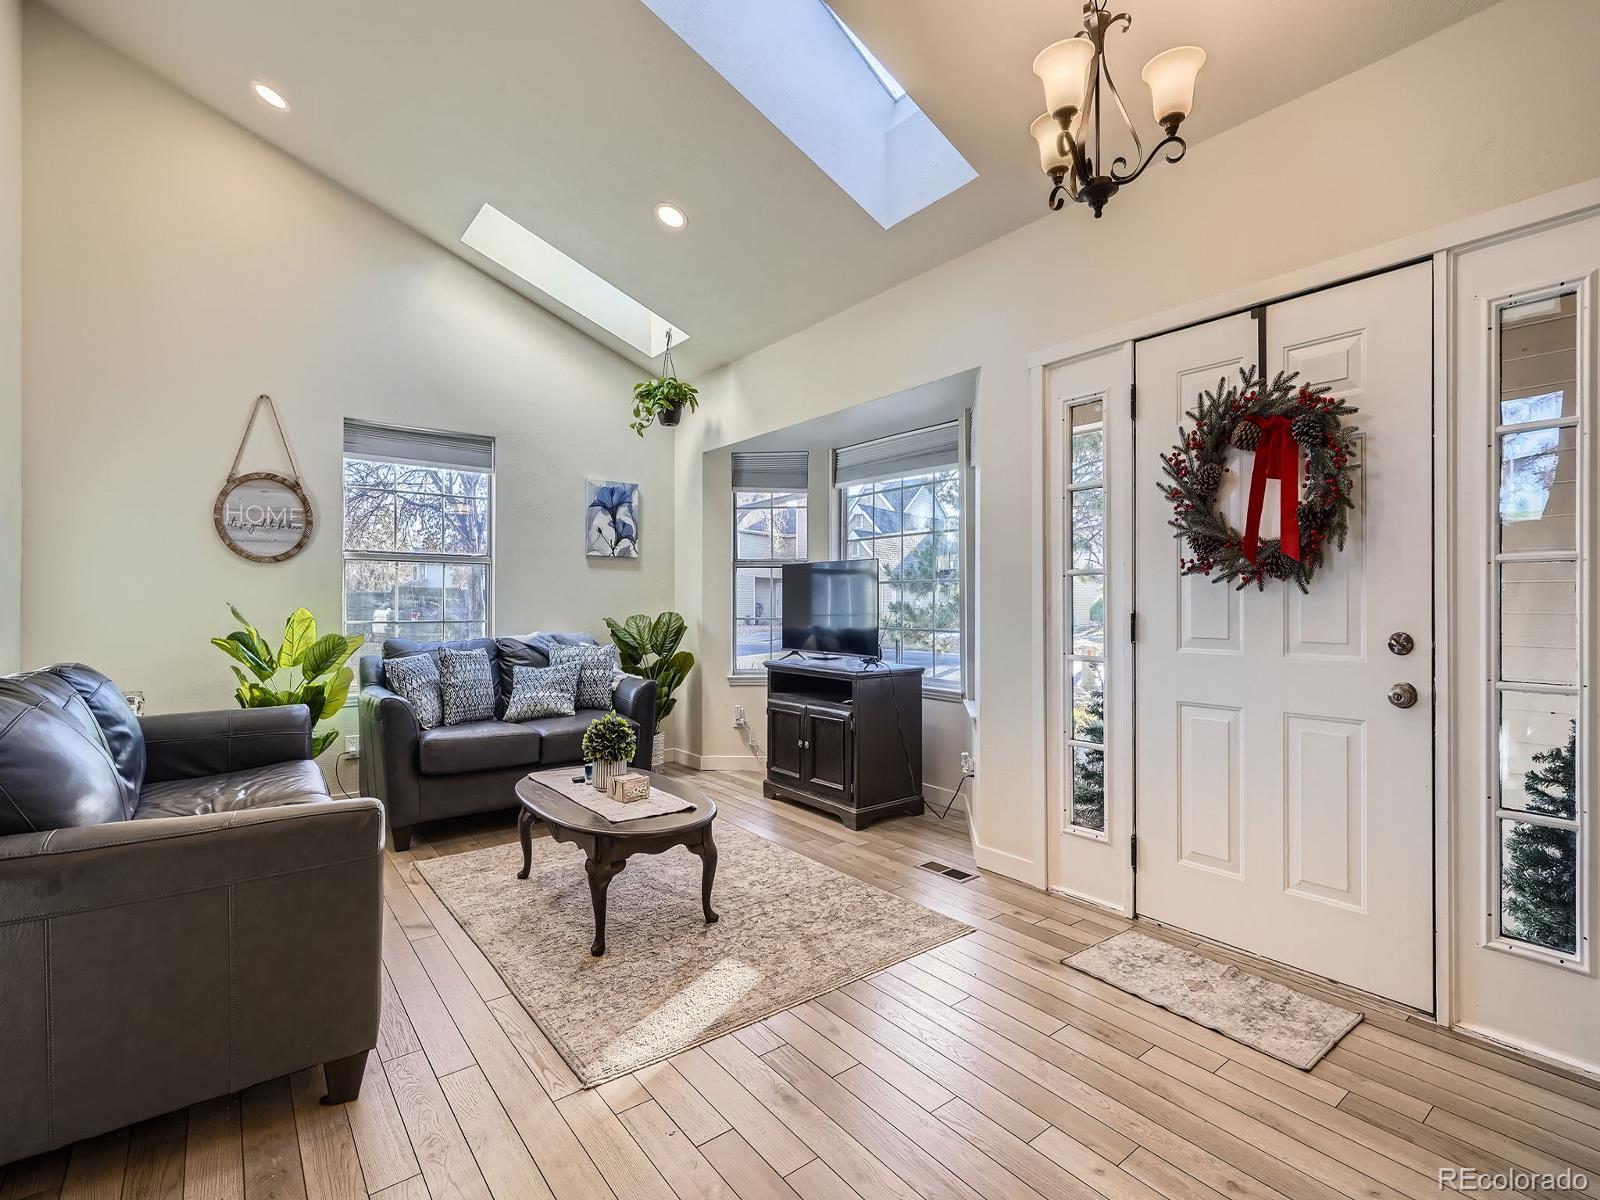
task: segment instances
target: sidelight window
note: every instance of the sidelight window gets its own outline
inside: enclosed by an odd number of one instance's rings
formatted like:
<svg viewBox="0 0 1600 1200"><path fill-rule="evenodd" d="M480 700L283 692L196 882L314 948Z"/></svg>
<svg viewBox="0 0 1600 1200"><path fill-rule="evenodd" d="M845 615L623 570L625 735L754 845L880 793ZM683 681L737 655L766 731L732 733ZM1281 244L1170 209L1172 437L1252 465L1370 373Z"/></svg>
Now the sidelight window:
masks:
<svg viewBox="0 0 1600 1200"><path fill-rule="evenodd" d="M1106 515L1104 402L1096 397L1068 403L1064 410L1068 447L1063 529L1068 543L1063 549L1063 642L1066 647L1064 691L1070 704L1066 734L1070 794L1065 801L1064 828L1103 837L1106 831L1104 744L1106 661Z"/></svg>
<svg viewBox="0 0 1600 1200"><path fill-rule="evenodd" d="M1580 448L1586 397L1580 394L1579 295L1570 289L1510 301L1497 309L1496 481L1492 532L1492 749L1493 825L1489 833L1491 943L1577 962L1585 934L1583 846L1587 837L1583 761L1590 722L1585 722L1586 599L1580 586L1583 540L1590 536L1582 500L1590 486Z"/></svg>
<svg viewBox="0 0 1600 1200"><path fill-rule="evenodd" d="M732 661L734 674L764 675L764 663L782 650L782 564L808 560L808 497L809 457L806 451L742 452L733 454L733 549Z"/></svg>

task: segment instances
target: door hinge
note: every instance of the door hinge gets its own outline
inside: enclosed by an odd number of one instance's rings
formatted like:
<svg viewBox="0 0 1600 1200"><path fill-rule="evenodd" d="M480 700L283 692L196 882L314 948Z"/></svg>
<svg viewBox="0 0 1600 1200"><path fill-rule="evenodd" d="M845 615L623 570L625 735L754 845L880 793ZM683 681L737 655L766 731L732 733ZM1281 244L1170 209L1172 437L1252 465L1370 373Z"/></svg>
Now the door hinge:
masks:
<svg viewBox="0 0 1600 1200"><path fill-rule="evenodd" d="M1136 836L1130 836L1130 867L1135 870L1137 869L1137 861L1138 857Z"/></svg>
<svg viewBox="0 0 1600 1200"><path fill-rule="evenodd" d="M1129 404L1130 420L1136 420L1136 383L1130 383L1129 392Z"/></svg>
<svg viewBox="0 0 1600 1200"><path fill-rule="evenodd" d="M1137 630L1137 612L1130 612L1129 623L1129 639L1130 643L1136 642Z"/></svg>

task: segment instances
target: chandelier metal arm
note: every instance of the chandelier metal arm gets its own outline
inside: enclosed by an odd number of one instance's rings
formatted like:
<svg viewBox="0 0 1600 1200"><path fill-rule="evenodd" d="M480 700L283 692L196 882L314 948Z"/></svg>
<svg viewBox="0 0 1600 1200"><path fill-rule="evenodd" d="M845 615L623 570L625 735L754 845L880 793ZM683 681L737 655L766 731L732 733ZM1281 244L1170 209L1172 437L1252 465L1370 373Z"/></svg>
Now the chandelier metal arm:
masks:
<svg viewBox="0 0 1600 1200"><path fill-rule="evenodd" d="M1182 160L1186 152L1186 141L1175 132L1171 132L1152 148L1149 154L1131 174L1122 174L1116 169L1118 164L1125 165L1126 160L1120 157L1113 163L1109 177L1119 187L1124 186L1139 178L1163 150L1170 147L1175 149L1167 154L1165 161L1174 164Z"/></svg>

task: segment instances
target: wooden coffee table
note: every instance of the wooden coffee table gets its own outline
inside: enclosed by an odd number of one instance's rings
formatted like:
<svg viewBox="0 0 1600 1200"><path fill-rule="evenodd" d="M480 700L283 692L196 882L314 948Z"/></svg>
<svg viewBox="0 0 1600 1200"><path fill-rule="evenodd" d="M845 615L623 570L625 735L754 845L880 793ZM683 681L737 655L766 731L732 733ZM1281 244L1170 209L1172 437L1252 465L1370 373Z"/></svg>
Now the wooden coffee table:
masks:
<svg viewBox="0 0 1600 1200"><path fill-rule="evenodd" d="M590 952L596 956L604 955L607 895L610 880L623 870L631 854L656 854L681 845L702 859L702 904L707 925L720 919L711 906L711 895L718 856L711 829L718 810L714 802L673 777L652 776L652 786L694 804L690 810L615 824L531 777L525 777L514 786L520 804L519 831L524 863L517 879L528 880L531 869L533 823L543 820L555 842L575 844L584 850L595 925L595 938Z"/></svg>

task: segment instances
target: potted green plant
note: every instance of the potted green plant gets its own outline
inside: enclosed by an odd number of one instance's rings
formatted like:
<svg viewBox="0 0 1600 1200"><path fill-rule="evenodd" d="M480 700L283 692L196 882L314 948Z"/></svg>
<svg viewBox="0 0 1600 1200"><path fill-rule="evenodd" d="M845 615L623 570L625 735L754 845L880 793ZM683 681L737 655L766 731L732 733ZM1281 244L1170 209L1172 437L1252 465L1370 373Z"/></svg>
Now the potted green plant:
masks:
<svg viewBox="0 0 1600 1200"><path fill-rule="evenodd" d="M281 644L275 651L237 608L229 604L229 612L244 627L210 641L239 664L231 668L239 683L234 696L241 709L306 704L314 721L330 720L344 705L355 677L346 663L364 639L332 632L319 637L315 618L306 608L299 608L287 619ZM313 733L313 756L320 755L338 738L338 730L326 726Z"/></svg>
<svg viewBox="0 0 1600 1200"><path fill-rule="evenodd" d="M612 710L592 721L585 732L582 741L584 760L592 765L591 784L604 793L611 777L625 773L629 762L637 751L637 736L628 721Z"/></svg>
<svg viewBox="0 0 1600 1200"><path fill-rule="evenodd" d="M678 649L686 632L686 623L680 614L668 611L652 619L644 614L635 614L620 623L610 618L605 618L611 637L619 652L620 667L624 672L653 680L657 686L655 706L656 730L652 746L652 771L664 767L665 740L661 725L676 705L675 691L683 684L696 662L694 654Z"/></svg>
<svg viewBox="0 0 1600 1200"><path fill-rule="evenodd" d="M660 374L655 378L639 382L634 388L633 418L629 425L641 437L654 421L666 427L674 427L679 424L684 410L695 411L698 405L697 388L676 378L671 352L671 335L669 331Z"/></svg>

